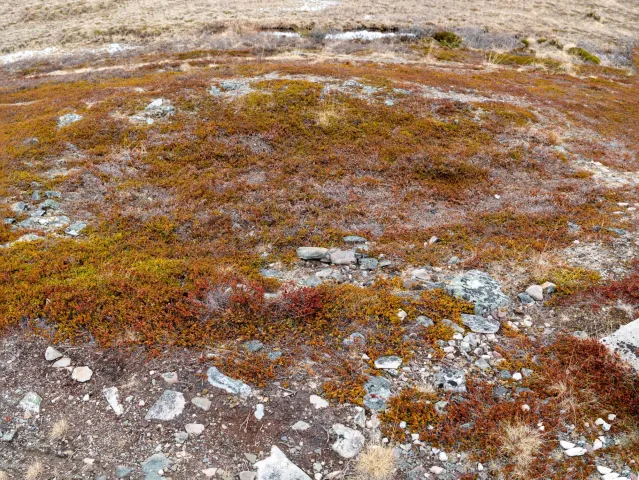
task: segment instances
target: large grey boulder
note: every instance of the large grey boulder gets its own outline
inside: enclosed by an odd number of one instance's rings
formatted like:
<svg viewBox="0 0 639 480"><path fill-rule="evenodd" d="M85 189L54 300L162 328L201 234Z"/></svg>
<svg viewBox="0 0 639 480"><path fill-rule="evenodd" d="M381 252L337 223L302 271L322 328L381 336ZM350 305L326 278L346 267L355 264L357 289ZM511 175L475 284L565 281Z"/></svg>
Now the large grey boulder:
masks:
<svg viewBox="0 0 639 480"><path fill-rule="evenodd" d="M478 270L471 270L455 277L451 280L446 289L454 297L472 302L475 307L475 314L480 315L488 314L495 310L512 305L511 299L502 292L500 284L486 273Z"/></svg>
<svg viewBox="0 0 639 480"><path fill-rule="evenodd" d="M611 351L618 354L620 358L629 364L637 371L639 371L639 318L632 322L623 326L607 337L601 340Z"/></svg>
<svg viewBox="0 0 639 480"><path fill-rule="evenodd" d="M207 372L208 379L210 384L218 388L225 390L226 392L244 397L248 397L251 393L251 388L240 380L233 379L223 374L215 367L210 367Z"/></svg>
<svg viewBox="0 0 639 480"><path fill-rule="evenodd" d="M477 333L486 334L497 333L500 327L500 323L498 321L491 318L488 318L477 315L461 314L461 319L463 324L467 327L473 332Z"/></svg>
<svg viewBox="0 0 639 480"><path fill-rule="evenodd" d="M310 480L312 479L297 466L291 462L277 446L272 446L271 455L263 460L256 462L255 465L257 469L257 480Z"/></svg>

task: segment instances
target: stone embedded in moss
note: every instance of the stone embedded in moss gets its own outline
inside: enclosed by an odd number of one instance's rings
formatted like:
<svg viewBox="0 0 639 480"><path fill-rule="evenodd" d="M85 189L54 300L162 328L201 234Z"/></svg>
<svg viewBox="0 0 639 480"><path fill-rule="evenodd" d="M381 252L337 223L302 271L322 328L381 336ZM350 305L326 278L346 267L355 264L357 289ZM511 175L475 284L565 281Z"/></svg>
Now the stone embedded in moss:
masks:
<svg viewBox="0 0 639 480"><path fill-rule="evenodd" d="M448 293L457 298L469 301L474 304L476 315L482 315L487 314L499 309L510 306L513 301L501 291L501 287L499 283L486 273L478 270L472 270L459 275L452 279L446 289Z"/></svg>

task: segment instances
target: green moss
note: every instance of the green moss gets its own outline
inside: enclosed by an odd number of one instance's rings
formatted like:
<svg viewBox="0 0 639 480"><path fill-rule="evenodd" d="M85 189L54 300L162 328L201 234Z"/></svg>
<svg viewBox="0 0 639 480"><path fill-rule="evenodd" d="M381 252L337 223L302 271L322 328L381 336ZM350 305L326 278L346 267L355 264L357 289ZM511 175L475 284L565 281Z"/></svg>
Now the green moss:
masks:
<svg viewBox="0 0 639 480"><path fill-rule="evenodd" d="M599 57L598 57L584 49L579 47L573 47L569 49L568 48L567 52L572 55L580 58L583 62L599 65L600 61Z"/></svg>
<svg viewBox="0 0 639 480"><path fill-rule="evenodd" d="M450 48L459 48L464 40L461 37L453 32L449 31L439 31L433 34L433 39L437 41L441 45Z"/></svg>

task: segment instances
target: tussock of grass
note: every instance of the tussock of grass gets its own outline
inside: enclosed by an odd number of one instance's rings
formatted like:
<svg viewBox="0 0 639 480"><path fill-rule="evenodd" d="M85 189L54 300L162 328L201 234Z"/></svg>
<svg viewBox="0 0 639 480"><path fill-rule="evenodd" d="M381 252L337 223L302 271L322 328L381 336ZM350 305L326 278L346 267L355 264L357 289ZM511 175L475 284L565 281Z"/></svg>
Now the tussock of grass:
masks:
<svg viewBox="0 0 639 480"><path fill-rule="evenodd" d="M369 445L361 454L357 462L355 469L360 480L393 480L397 462L392 448L386 447L379 445Z"/></svg>
<svg viewBox="0 0 639 480"><path fill-rule="evenodd" d="M69 428L69 422L65 419L61 419L56 421L52 427L49 433L49 439L51 442L55 442L65 437L68 432Z"/></svg>
<svg viewBox="0 0 639 480"><path fill-rule="evenodd" d="M532 465L538 456L540 452L543 441L541 434L537 429L529 425L521 423L505 423L502 428L503 436L503 442L501 447L501 451L512 460L515 465L512 474L514 478L528 478Z"/></svg>

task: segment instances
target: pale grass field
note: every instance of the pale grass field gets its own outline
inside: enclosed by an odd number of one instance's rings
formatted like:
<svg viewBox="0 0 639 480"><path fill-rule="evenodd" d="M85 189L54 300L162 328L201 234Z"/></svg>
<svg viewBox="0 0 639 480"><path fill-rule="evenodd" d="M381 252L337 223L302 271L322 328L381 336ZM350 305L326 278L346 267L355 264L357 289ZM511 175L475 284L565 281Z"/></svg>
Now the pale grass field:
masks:
<svg viewBox="0 0 639 480"><path fill-rule="evenodd" d="M564 43L590 42L606 48L636 36L639 29L639 0L596 0L590 1L568 0L557 2L542 0L394 0L122 0L4 0L0 5L0 50L4 53L55 46L73 47L118 42L144 43L191 40L211 34L218 23L236 28L265 27L310 27L338 29L423 26L428 25L449 28L480 27L493 32L504 32L537 38L544 37L561 39ZM589 17L594 12L601 20Z"/></svg>

